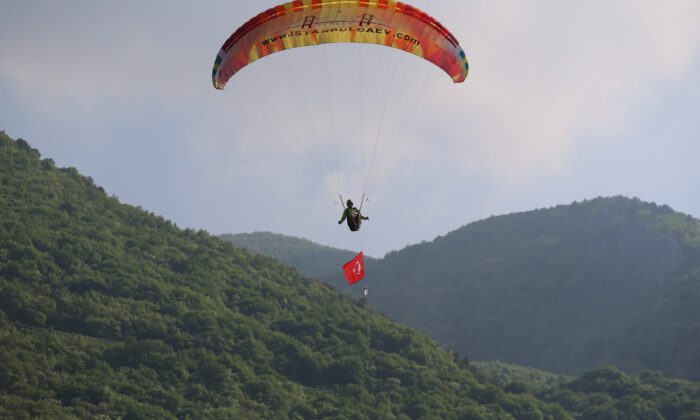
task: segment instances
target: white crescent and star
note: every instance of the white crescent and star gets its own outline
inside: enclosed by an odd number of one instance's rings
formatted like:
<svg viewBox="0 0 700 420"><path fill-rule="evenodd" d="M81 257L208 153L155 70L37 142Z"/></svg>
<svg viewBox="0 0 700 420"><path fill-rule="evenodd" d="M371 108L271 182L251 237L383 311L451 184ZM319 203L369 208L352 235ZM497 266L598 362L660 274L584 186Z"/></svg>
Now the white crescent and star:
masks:
<svg viewBox="0 0 700 420"><path fill-rule="evenodd" d="M362 271L362 265L360 261L356 261L355 266L353 269L353 274L357 275L359 276Z"/></svg>

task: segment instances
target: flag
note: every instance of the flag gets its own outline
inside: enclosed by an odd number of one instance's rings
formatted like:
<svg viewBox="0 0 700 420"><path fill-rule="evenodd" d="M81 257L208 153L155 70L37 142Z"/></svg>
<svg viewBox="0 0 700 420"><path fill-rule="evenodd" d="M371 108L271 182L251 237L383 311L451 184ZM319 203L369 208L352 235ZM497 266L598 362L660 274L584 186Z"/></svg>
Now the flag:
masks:
<svg viewBox="0 0 700 420"><path fill-rule="evenodd" d="M361 251L355 258L345 264L344 264L343 268L346 278L350 284L354 284L362 280L365 276L364 257Z"/></svg>

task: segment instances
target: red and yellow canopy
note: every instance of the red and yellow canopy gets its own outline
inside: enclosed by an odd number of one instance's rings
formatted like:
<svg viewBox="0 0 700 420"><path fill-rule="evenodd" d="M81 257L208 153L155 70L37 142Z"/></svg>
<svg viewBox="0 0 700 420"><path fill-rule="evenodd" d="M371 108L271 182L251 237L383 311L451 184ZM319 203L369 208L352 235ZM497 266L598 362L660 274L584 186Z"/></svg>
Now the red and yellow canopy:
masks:
<svg viewBox="0 0 700 420"><path fill-rule="evenodd" d="M223 89L230 78L247 65L273 53L293 48L318 45L328 43L364 43L382 45L402 50L423 58L443 69L455 83L463 82L467 76L469 68L465 53L453 35L433 17L410 5L390 0L297 0L280 5L261 13L236 30L224 44L216 58L212 74L214 87Z"/></svg>

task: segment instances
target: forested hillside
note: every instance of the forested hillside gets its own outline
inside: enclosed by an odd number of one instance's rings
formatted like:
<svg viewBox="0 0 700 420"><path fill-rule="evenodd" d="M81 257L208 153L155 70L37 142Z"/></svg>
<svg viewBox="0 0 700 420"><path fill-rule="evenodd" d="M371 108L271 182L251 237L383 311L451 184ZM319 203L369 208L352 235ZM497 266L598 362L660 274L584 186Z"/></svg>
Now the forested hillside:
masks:
<svg viewBox="0 0 700 420"><path fill-rule="evenodd" d="M429 243L420 244L389 255L381 261L376 273L382 280L373 286L372 303L393 318L428 332L446 346L477 360L496 359L558 372L578 372L593 367L610 364L631 371L648 368L679 378L700 379L700 221L666 207L621 197L597 199L565 206L497 217L471 224Z"/></svg>
<svg viewBox="0 0 700 420"><path fill-rule="evenodd" d="M296 272L266 257L252 255L201 231L181 230L166 219L121 203L74 169L57 169L51 160L40 160L39 153L22 140L14 141L2 133L0 137L0 370L0 418L212 418L387 418L516 418L520 419L571 418L558 404L541 402L531 395L508 393L496 386L478 382L459 359L414 330L399 325L321 283L305 279Z"/></svg>
<svg viewBox="0 0 700 420"><path fill-rule="evenodd" d="M671 208L624 197L611 197L497 217L470 224L433 241L409 247L368 264L367 284L371 287L370 303L392 318L423 330L444 345L474 360L500 360L557 372L578 373L597 366L614 365L629 371L653 369L678 378L700 379L700 222L695 218L675 212ZM317 258L313 253L286 257L290 264L308 267L303 261ZM331 285L343 285L342 278L308 270L307 275L324 278ZM265 249L251 247L254 251L265 253Z"/></svg>

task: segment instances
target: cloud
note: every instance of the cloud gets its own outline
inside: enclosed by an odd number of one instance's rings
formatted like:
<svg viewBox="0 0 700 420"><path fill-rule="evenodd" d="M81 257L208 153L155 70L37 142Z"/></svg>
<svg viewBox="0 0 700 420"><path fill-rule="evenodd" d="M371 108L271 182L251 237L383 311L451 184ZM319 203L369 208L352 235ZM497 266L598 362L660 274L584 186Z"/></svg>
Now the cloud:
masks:
<svg viewBox="0 0 700 420"><path fill-rule="evenodd" d="M594 138L612 140L636 128L658 99L659 91L664 85L681 81L687 77L698 57L700 30L694 18L700 15L700 3L687 1L665 3L654 1L582 2L524 1L463 3L459 6L439 6L442 13L449 18L469 54L472 70L463 93L447 96L449 118L438 116L444 127L462 126L463 132L440 133L451 138L441 158L457 168L488 171L508 182L527 181L532 175L552 174L567 175L578 147Z"/></svg>
<svg viewBox="0 0 700 420"><path fill-rule="evenodd" d="M77 0L65 2L37 1L27 4L16 2L4 5L0 28L0 50L4 59L0 62L0 77L7 79L25 107L43 114L68 118L126 104L131 106L147 105L168 108L185 108L206 89L211 87L209 75L219 40L206 42L206 37L220 36L206 22L212 20L202 8L194 10L188 2L94 2Z"/></svg>

